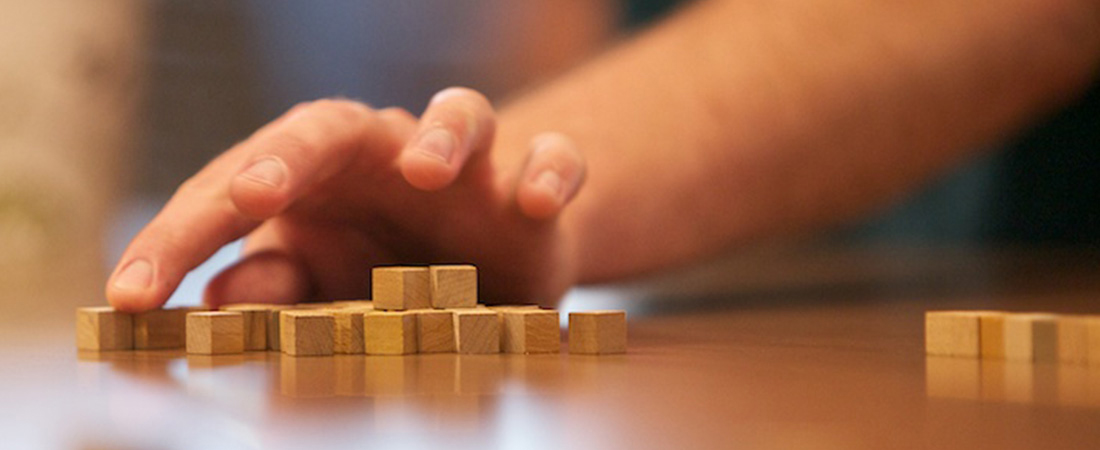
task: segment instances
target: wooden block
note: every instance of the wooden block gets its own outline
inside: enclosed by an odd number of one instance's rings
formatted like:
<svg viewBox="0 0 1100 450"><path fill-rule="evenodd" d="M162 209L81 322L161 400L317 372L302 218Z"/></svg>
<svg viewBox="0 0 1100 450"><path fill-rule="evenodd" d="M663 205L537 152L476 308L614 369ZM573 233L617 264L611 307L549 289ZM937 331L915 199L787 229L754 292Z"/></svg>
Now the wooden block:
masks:
<svg viewBox="0 0 1100 450"><path fill-rule="evenodd" d="M251 303L249 304L240 304L226 305L219 309L223 311L234 312L238 312L242 314L244 323L245 351L262 351L268 349L268 335L267 326L273 305L267 304L259 304Z"/></svg>
<svg viewBox="0 0 1100 450"><path fill-rule="evenodd" d="M1056 333L1057 357L1058 361L1064 364L1084 365L1088 363L1088 316L1063 315L1058 317L1056 324Z"/></svg>
<svg viewBox="0 0 1100 450"><path fill-rule="evenodd" d="M375 309L395 311L430 308L430 292L429 267L375 267L372 271L372 287L373 305Z"/></svg>
<svg viewBox="0 0 1100 450"><path fill-rule="evenodd" d="M1087 344L1087 362L1090 367L1100 367L1100 316L1088 316L1085 320L1087 329L1086 334ZM1100 399L1100 383L1096 383L1097 388L1096 392L1097 398ZM1096 378L1100 381L1100 376Z"/></svg>
<svg viewBox="0 0 1100 450"><path fill-rule="evenodd" d="M469 354L487 354L500 352L500 320L497 313L490 310L473 308L452 310L456 337L456 345L458 353Z"/></svg>
<svg viewBox="0 0 1100 450"><path fill-rule="evenodd" d="M333 307L338 308L373 309L373 302L370 300L341 300L332 302Z"/></svg>
<svg viewBox="0 0 1100 450"><path fill-rule="evenodd" d="M404 311L395 312L379 311L365 313L363 317L364 347L366 354L375 355L399 355L416 353L418 345L417 338L417 317L416 313Z"/></svg>
<svg viewBox="0 0 1100 450"><path fill-rule="evenodd" d="M273 305L268 311L266 327L267 335L267 346L268 350L281 351L281 329L280 325L281 317L280 312L291 308L286 305Z"/></svg>
<svg viewBox="0 0 1100 450"><path fill-rule="evenodd" d="M334 353L339 354L364 354L363 316L365 311L355 308L344 308L332 312L334 318L335 330Z"/></svg>
<svg viewBox="0 0 1100 450"><path fill-rule="evenodd" d="M100 307L84 307L76 309L76 330L77 348L81 350L107 351L114 350L129 350L133 348L133 339L132 318L130 314L119 312L108 306Z"/></svg>
<svg viewBox="0 0 1100 450"><path fill-rule="evenodd" d="M501 340L502 351L508 353L526 354L539 353L559 353L561 345L559 322L559 312L551 310L524 309L501 310L502 323Z"/></svg>
<svg viewBox="0 0 1100 450"><path fill-rule="evenodd" d="M472 265L436 265L429 268L430 282L430 296L431 306L438 309L451 308L476 308L478 298L477 287L477 268Z"/></svg>
<svg viewBox="0 0 1100 450"><path fill-rule="evenodd" d="M245 350L245 315L240 312L218 311L220 312L193 312L186 315L186 353L210 355L241 353Z"/></svg>
<svg viewBox="0 0 1100 450"><path fill-rule="evenodd" d="M1057 316L1052 314L1035 313L1007 314L1004 322L1005 358L1014 361L1024 361L1053 362L1057 360L1057 333L1056 326Z"/></svg>
<svg viewBox="0 0 1100 450"><path fill-rule="evenodd" d="M486 306L486 308L492 310L496 311L519 310L540 310L540 307L537 305L533 305L525 304L523 305L498 305Z"/></svg>
<svg viewBox="0 0 1100 450"><path fill-rule="evenodd" d="M624 311L592 311L588 312L574 312L569 314L569 352L576 354L605 354L624 353L626 349L626 316Z"/></svg>
<svg viewBox="0 0 1100 450"><path fill-rule="evenodd" d="M161 349L180 349L186 346L186 314L195 311L202 311L195 308L167 308L138 313L133 315L133 338L134 348L138 350Z"/></svg>
<svg viewBox="0 0 1100 450"><path fill-rule="evenodd" d="M925 333L926 355L978 358L981 354L981 318L987 316L994 316L1001 313L993 311L927 311L925 315ZM996 330L991 335L991 346L995 346ZM997 319L990 319L991 326Z"/></svg>
<svg viewBox="0 0 1100 450"><path fill-rule="evenodd" d="M981 358L999 360L1005 358L1004 323L1005 313L991 311L984 314L979 314L979 336L980 340L979 345Z"/></svg>
<svg viewBox="0 0 1100 450"><path fill-rule="evenodd" d="M330 313L322 311L306 310L283 310L279 312L280 320L280 344L283 353L293 356L328 356L333 354L335 322L334 316Z"/></svg>
<svg viewBox="0 0 1100 450"><path fill-rule="evenodd" d="M417 325L418 347L419 353L452 353L457 351L455 327L453 317L453 312L441 310L419 310L417 314Z"/></svg>

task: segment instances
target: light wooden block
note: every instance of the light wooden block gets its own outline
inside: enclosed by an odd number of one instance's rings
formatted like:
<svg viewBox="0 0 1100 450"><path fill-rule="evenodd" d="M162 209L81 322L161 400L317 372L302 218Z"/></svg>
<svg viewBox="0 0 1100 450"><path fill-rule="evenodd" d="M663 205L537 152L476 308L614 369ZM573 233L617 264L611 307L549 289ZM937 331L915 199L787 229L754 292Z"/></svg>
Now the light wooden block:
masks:
<svg viewBox="0 0 1100 450"><path fill-rule="evenodd" d="M626 349L626 316L624 311L592 311L588 312L574 312L569 314L569 352L576 354L607 354L624 353Z"/></svg>
<svg viewBox="0 0 1100 450"><path fill-rule="evenodd" d="M241 353L245 350L245 315L240 312L218 311L220 312L193 312L186 315L186 353L210 355Z"/></svg>
<svg viewBox="0 0 1100 450"><path fill-rule="evenodd" d="M245 351L262 351L268 349L268 335L267 326L271 312L274 305L249 303L250 304L240 304L226 305L220 308L222 311L237 312L242 314L244 323Z"/></svg>
<svg viewBox="0 0 1100 450"><path fill-rule="evenodd" d="M1056 320L1056 333L1057 357L1058 361L1064 364L1083 365L1088 363L1088 316L1063 315Z"/></svg>
<svg viewBox="0 0 1100 450"><path fill-rule="evenodd" d="M281 329L280 325L281 319L281 311L292 309L287 305L273 305L268 311L266 327L267 335L267 346L268 350L281 351Z"/></svg>
<svg viewBox="0 0 1100 450"><path fill-rule="evenodd" d="M344 308L332 312L334 318L335 330L334 353L339 354L364 354L364 346L363 319L364 311L357 308Z"/></svg>
<svg viewBox="0 0 1100 450"><path fill-rule="evenodd" d="M322 311L306 310L284 310L279 312L280 320L280 342L282 353L293 356L328 356L333 354L335 323L334 316L330 313Z"/></svg>
<svg viewBox="0 0 1100 450"><path fill-rule="evenodd" d="M385 311L366 312L363 317L364 347L366 354L375 355L399 355L416 353L418 348L417 333L417 313L406 311L391 312Z"/></svg>
<svg viewBox="0 0 1100 450"><path fill-rule="evenodd" d="M76 332L77 348L81 350L107 351L114 350L129 350L133 348L133 339L132 318L130 314L119 312L108 306L100 307L84 307L76 309Z"/></svg>
<svg viewBox="0 0 1100 450"><path fill-rule="evenodd" d="M165 349L183 349L186 344L186 313L202 310L194 308L167 308L138 313L133 315L133 338L134 348L138 350Z"/></svg>
<svg viewBox="0 0 1100 450"><path fill-rule="evenodd" d="M1005 317L1005 359L1016 361L1057 362L1057 329L1056 325L1058 316L1052 314L1034 313L1023 313L1019 314L1010 314Z"/></svg>
<svg viewBox="0 0 1100 450"><path fill-rule="evenodd" d="M372 286L373 308L380 310L399 311L415 309L431 308L430 295L429 267L375 267L372 271Z"/></svg>
<svg viewBox="0 0 1100 450"><path fill-rule="evenodd" d="M472 265L436 265L429 268L430 284L430 296L431 306L438 309L453 308L473 308L477 306L478 292L477 268Z"/></svg>
<svg viewBox="0 0 1100 450"><path fill-rule="evenodd" d="M1086 319L1086 324L1087 354L1088 352L1087 361L1088 365L1094 368L1100 366L1100 316L1088 316ZM1100 400L1100 383L1097 383L1096 395ZM1100 381L1100 376L1096 378Z"/></svg>
<svg viewBox="0 0 1100 450"><path fill-rule="evenodd" d="M332 302L333 307L342 309L346 308L363 309L374 309L372 300L341 300Z"/></svg>
<svg viewBox="0 0 1100 450"><path fill-rule="evenodd" d="M559 326L560 321L558 312L551 310L512 309L501 311L502 323L501 340L502 352L521 354L548 353L559 353L561 346L561 334Z"/></svg>
<svg viewBox="0 0 1100 450"><path fill-rule="evenodd" d="M925 346L927 355L962 357L978 358L982 353L981 337L981 317L992 317L1002 313L994 311L927 311L925 315ZM995 329L991 335L991 346L995 346ZM990 319L991 326L997 319Z"/></svg>
<svg viewBox="0 0 1100 450"><path fill-rule="evenodd" d="M979 315L980 356L984 359L1000 360L1005 358L1004 323L1006 313L995 312L990 312Z"/></svg>
<svg viewBox="0 0 1100 450"><path fill-rule="evenodd" d="M500 320L497 313L491 310L475 308L471 309L460 309L452 310L456 337L456 345L458 353L467 354L488 354L500 352Z"/></svg>
<svg viewBox="0 0 1100 450"><path fill-rule="evenodd" d="M453 317L453 312L440 310L421 310L417 312L418 347L419 353L452 353L457 351L455 327Z"/></svg>

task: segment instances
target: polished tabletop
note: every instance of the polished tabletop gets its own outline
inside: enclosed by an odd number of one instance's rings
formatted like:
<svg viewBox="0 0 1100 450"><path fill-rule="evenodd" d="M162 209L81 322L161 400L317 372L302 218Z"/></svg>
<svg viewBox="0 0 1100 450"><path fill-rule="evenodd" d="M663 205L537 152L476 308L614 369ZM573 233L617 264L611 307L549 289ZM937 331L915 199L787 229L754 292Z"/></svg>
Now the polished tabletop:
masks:
<svg viewBox="0 0 1100 450"><path fill-rule="evenodd" d="M1100 448L1100 368L1013 363L926 357L923 352L923 312L928 309L976 308L1100 313L1100 255L1056 252L876 252L872 254L817 254L799 258L726 264L641 284L580 291L569 308L603 307L618 301L629 313L629 346L626 355L454 355L291 357L268 351L217 357L189 356L180 351L78 352L74 348L71 310L52 323L4 325L0 347L0 448L596 448L775 448L779 449L988 448Z"/></svg>

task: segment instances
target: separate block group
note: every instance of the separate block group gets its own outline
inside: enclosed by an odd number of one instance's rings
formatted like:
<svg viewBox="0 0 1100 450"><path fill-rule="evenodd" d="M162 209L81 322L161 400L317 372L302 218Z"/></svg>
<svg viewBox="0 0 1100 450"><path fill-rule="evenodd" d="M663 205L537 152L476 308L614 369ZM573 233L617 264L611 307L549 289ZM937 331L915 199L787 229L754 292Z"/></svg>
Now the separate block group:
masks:
<svg viewBox="0 0 1100 450"><path fill-rule="evenodd" d="M573 312L569 314L569 352L576 354L607 354L624 353L626 349L626 319L624 311L592 311L588 312Z"/></svg>
<svg viewBox="0 0 1100 450"><path fill-rule="evenodd" d="M239 312L194 312L186 315L186 353L210 355L241 353L245 350L245 316Z"/></svg>
<svg viewBox="0 0 1100 450"><path fill-rule="evenodd" d="M1100 317L1041 313L1013 313L994 311L927 311L925 317L925 342L927 355L990 359L1028 362L1100 365Z"/></svg>

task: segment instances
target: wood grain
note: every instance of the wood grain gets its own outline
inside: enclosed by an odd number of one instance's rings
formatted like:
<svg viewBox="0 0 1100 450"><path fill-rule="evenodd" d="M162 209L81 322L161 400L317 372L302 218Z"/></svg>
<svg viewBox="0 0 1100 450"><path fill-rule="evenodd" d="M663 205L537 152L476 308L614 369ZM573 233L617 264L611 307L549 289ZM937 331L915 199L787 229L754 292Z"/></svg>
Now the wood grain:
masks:
<svg viewBox="0 0 1100 450"><path fill-rule="evenodd" d="M487 354L500 352L500 320L497 313L489 309L453 309L456 334L456 344L458 353L469 354Z"/></svg>
<svg viewBox="0 0 1100 450"><path fill-rule="evenodd" d="M420 353L452 353L457 351L455 326L452 312L443 310L419 310L417 314L417 324L418 348Z"/></svg>

